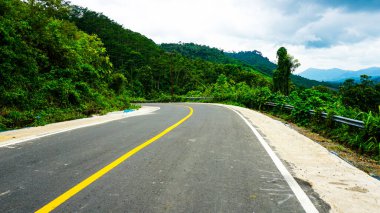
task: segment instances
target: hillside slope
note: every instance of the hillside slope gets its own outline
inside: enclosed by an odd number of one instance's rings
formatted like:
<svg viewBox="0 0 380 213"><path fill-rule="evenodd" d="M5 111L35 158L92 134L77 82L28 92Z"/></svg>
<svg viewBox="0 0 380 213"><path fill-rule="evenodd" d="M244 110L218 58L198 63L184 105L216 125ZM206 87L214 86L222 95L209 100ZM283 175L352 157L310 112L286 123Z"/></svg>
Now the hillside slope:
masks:
<svg viewBox="0 0 380 213"><path fill-rule="evenodd" d="M160 45L165 51L176 52L188 57L193 58L198 58L216 63L227 64L232 64L240 66L250 70L256 73L261 74L267 78L272 76L273 70L278 66L272 62L267 58L262 55L261 52L255 50L253 51L240 52L234 53L224 52L221 50L204 45L200 45L192 43L177 43L179 44L171 43L169 44L165 43ZM291 79L294 84L299 87L303 87L308 88L315 86L322 85L336 88L336 85L323 82L319 82L314 80L310 80L296 75L291 75Z"/></svg>
<svg viewBox="0 0 380 213"><path fill-rule="evenodd" d="M195 59L199 58L204 60L213 62L217 63L228 64L239 64L239 61L232 58L225 54L222 50L204 45L200 45L192 43L164 43L160 45L161 48L168 52L176 52L182 54L182 55L190 58Z"/></svg>
<svg viewBox="0 0 380 213"><path fill-rule="evenodd" d="M90 35L80 30L72 23L64 19L67 15L67 6L59 1L55 1L45 5L42 1L7 0L9 1L0 1L0 127L0 131L6 129L34 125L42 125L48 122L53 122L87 116L94 113L100 113L106 111L126 108L130 105L124 93L116 93L112 86L114 72L103 44L96 35Z"/></svg>
<svg viewBox="0 0 380 213"><path fill-rule="evenodd" d="M258 70L265 73L270 76L272 76L273 71L277 66L266 57L265 58L260 51L255 50L253 51L245 51L234 53L236 52L230 53L224 53L228 56L232 58L240 61L244 63L245 64L249 65Z"/></svg>
<svg viewBox="0 0 380 213"><path fill-rule="evenodd" d="M246 64L251 66L271 76L272 76L274 68L275 70L277 66L277 65L272 62L266 57L263 56L261 52L255 50L253 51L249 51L233 53L225 53L233 58L242 61ZM322 82L316 80L304 78L304 77L297 75L291 74L291 77L290 75L291 80L295 85L299 87L310 88L314 86L318 86L321 85L326 86L332 88L337 88L338 86L337 84Z"/></svg>
<svg viewBox="0 0 380 213"><path fill-rule="evenodd" d="M210 87L217 81L218 77L222 74L237 83L242 82L246 82L249 86L256 84L270 85L270 79L251 72L250 68L246 68L238 66L231 66L230 62L235 60L225 56L216 49L211 49L203 48L204 52L196 52L190 48L181 50L181 54L167 46L167 50L156 44L151 40L145 36L125 28L102 14L83 8L74 6L70 18L82 30L90 34L94 33L100 37L104 43L109 54L115 70L125 76L128 82L128 88L133 96L149 98L156 98L162 94L170 94L173 86L173 93L177 95L183 95L190 91L203 91ZM197 54L202 56L197 58Z"/></svg>

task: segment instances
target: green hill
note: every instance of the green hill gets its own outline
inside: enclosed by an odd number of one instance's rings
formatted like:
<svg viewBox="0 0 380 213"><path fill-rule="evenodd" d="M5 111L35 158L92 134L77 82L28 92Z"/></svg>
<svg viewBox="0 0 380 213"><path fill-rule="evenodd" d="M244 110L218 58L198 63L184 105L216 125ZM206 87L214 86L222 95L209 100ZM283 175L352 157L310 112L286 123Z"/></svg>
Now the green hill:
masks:
<svg viewBox="0 0 380 213"><path fill-rule="evenodd" d="M263 77L267 78L272 75L260 70L255 69L253 66L231 57L226 53L222 50L204 45L200 45L192 43L164 43L159 46L163 49L168 52L173 52L178 53L189 58L196 59L200 59L220 64L229 64L239 66L243 68L259 74L263 74Z"/></svg>
<svg viewBox="0 0 380 213"><path fill-rule="evenodd" d="M150 39L139 33L123 28L123 26L117 23L100 13L76 6L72 6L70 12L69 20L75 23L78 28L91 35L96 34L103 42L114 68L119 69L129 69L134 66L139 66L142 64L149 64L154 58L159 56L162 52L158 46Z"/></svg>
<svg viewBox="0 0 380 213"><path fill-rule="evenodd" d="M181 54L184 56L194 59L201 59L217 63L226 64L241 64L239 61L232 58L225 54L222 50L204 45L200 45L192 43L164 43L160 45L161 48L168 52L176 52Z"/></svg>
<svg viewBox="0 0 380 213"><path fill-rule="evenodd" d="M264 69L250 64L231 57L222 51L215 48L193 44L168 44L158 45L143 35L125 28L102 14L83 8L71 5L59 0L53 2L35 1L8 0L0 2L0 71L0 130L5 129L45 124L45 123L71 119L128 107L130 98L139 97L150 99L158 99L171 93L171 87L175 95L195 94L234 97L235 91L240 91L242 95L249 94L250 88L262 89L266 93L272 85L270 75ZM234 90L225 93L226 88Z"/></svg>
<svg viewBox="0 0 380 213"><path fill-rule="evenodd" d="M137 96L149 98L154 98L161 93L170 93L172 81L173 83L174 93L178 95L185 94L190 91L204 91L216 82L219 75L223 74L235 82L245 82L251 85L264 82L269 85L270 81L268 77L265 79L257 73L252 73L249 68L240 67L237 62L216 49L208 48L202 48L203 52L196 52L199 50L197 45L192 45L195 49L185 48L180 51L176 51L177 45L157 45L151 40L140 34L124 28L104 15L87 9L74 6L70 18L79 28L89 34L95 33L102 39L116 71L124 75L128 81L128 88L131 92L131 96Z"/></svg>
<svg viewBox="0 0 380 213"><path fill-rule="evenodd" d="M263 56L261 52L255 50L253 51L249 51L233 53L225 53L229 56L234 59L239 60L246 64L251 66L255 69L267 74L267 75L272 76L274 68L275 70L277 66L277 65L272 62L267 58ZM305 78L301 76L292 74L290 78L295 85L299 87L310 88L314 86L318 86L320 85L329 87L334 89L339 88L337 84L322 82Z"/></svg>
<svg viewBox="0 0 380 213"><path fill-rule="evenodd" d="M176 52L188 57L193 58L198 58L216 63L227 64L232 64L243 67L246 69L256 73L260 73L267 77L271 77L274 69L278 66L272 62L267 58L263 56L261 52L255 50L253 51L239 52L235 53L225 52L221 50L204 45L199 45L192 43L165 43L160 45L165 51ZM291 75L291 79L294 84L299 87L309 88L320 85L337 88L337 85L330 83L321 82L307 79L297 75Z"/></svg>
<svg viewBox="0 0 380 213"><path fill-rule="evenodd" d="M253 51L245 51L234 53L236 52L230 53L224 53L228 56L233 59L238 60L246 64L251 66L257 70L259 70L264 73L270 76L272 76L273 70L277 68L276 64L272 63L269 59L263 56L261 52L255 50Z"/></svg>

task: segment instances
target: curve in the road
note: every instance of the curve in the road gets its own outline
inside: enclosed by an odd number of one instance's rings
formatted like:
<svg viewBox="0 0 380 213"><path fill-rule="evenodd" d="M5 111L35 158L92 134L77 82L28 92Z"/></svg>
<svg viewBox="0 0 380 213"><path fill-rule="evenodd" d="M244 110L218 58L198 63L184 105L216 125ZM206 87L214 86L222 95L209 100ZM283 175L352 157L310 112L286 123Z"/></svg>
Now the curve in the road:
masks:
<svg viewBox="0 0 380 213"><path fill-rule="evenodd" d="M180 125L192 116L193 112L193 108L188 106L190 112L183 118L174 124L155 136L136 147L126 153L109 164L87 178L70 189L50 202L35 212L38 213L43 213L52 211L66 201L85 188L100 178L119 165L138 152L148 146L162 137Z"/></svg>

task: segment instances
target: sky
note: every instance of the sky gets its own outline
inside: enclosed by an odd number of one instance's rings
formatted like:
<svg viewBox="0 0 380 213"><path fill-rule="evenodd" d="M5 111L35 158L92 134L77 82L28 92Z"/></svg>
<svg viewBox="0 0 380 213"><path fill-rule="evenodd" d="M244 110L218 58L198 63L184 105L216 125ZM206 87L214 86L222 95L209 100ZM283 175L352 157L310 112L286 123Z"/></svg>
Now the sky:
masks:
<svg viewBox="0 0 380 213"><path fill-rule="evenodd" d="M70 0L71 3L102 13L122 25L126 28L143 34L158 44L165 43L191 42L218 48L230 52L257 50L274 62L276 61L276 52L279 47L283 46L287 48L288 52L301 62L301 66L296 70L296 74L310 67L323 69L336 68L351 70L356 70L375 66L380 67L380 0L106 0Z"/></svg>

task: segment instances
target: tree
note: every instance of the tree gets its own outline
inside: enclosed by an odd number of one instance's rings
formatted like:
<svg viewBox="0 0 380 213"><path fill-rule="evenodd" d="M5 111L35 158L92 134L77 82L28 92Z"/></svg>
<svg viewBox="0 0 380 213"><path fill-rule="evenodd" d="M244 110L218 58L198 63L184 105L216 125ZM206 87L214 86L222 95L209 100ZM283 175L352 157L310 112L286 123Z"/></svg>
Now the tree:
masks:
<svg viewBox="0 0 380 213"><path fill-rule="evenodd" d="M364 75L360 75L360 83L355 83L354 79L348 79L339 87L339 92L342 98L342 102L347 106L356 107L363 111L367 112L370 111L374 112L378 112L380 103L380 92L376 88L370 76Z"/></svg>
<svg viewBox="0 0 380 213"><path fill-rule="evenodd" d="M280 47L277 52L277 58L278 62L276 71L275 69L274 71L273 76L274 91L278 91L284 94L285 95L289 95L290 81L290 74L295 71L295 69L299 67L300 65L299 61L292 56L288 54L286 48L282 47Z"/></svg>
<svg viewBox="0 0 380 213"><path fill-rule="evenodd" d="M57 121L97 113L101 110L121 109L129 106L126 100L128 94L114 94L123 92L123 84L116 85L114 92L108 87L112 80L117 83L117 79L112 79L112 66L102 41L95 35L90 35L78 29L75 24L64 19L68 16L68 7L64 0L0 0L0 130L10 128L41 124L47 121Z"/></svg>

